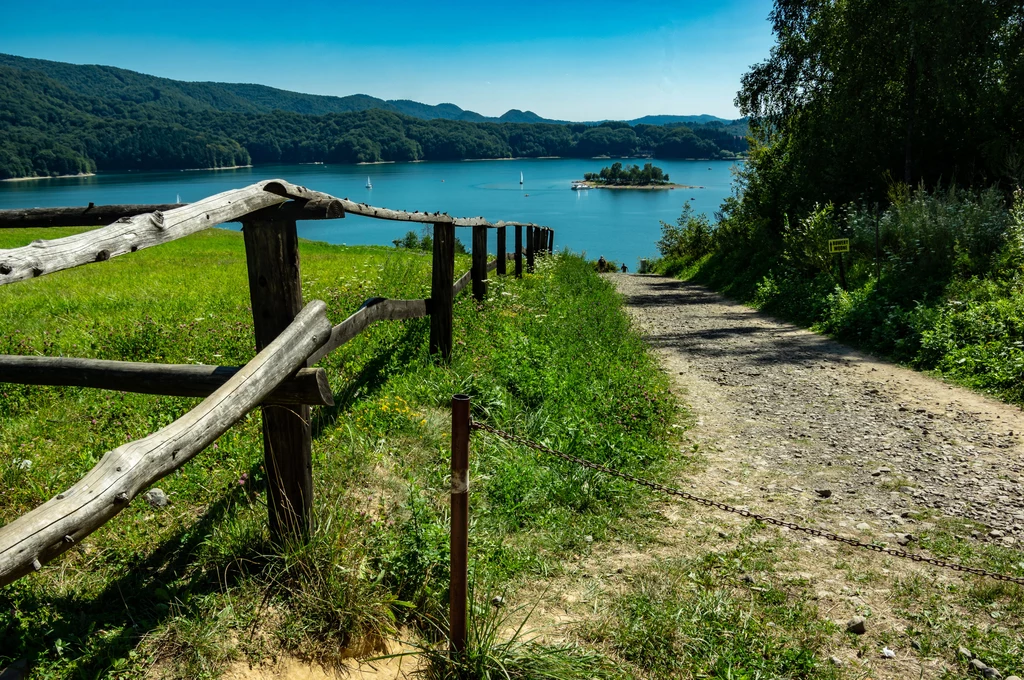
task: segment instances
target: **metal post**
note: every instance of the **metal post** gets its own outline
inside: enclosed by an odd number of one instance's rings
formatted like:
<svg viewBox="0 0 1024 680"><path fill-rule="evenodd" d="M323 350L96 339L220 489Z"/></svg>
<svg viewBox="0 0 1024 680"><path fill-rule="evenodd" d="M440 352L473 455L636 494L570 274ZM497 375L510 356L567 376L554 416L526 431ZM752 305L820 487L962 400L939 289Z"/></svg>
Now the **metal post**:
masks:
<svg viewBox="0 0 1024 680"><path fill-rule="evenodd" d="M468 467L470 424L470 396L458 393L452 400L451 465L451 486L450 493L451 523L450 546L450 607L449 616L450 626L449 637L451 654L460 654L465 651L467 630L468 560L468 488L469 482Z"/></svg>

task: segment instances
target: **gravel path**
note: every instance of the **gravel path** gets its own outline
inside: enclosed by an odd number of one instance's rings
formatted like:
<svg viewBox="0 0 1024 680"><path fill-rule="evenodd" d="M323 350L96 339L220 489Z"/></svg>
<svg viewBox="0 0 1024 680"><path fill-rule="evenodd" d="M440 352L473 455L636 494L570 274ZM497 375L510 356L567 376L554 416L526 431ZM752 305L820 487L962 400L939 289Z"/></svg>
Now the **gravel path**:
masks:
<svg viewBox="0 0 1024 680"><path fill-rule="evenodd" d="M700 286L662 277L615 274L609 276L626 299L631 313L698 418L692 434L711 463L699 484L760 512L827 526L849 535L870 534L897 541L912 530L911 512L926 508L978 523L964 530L976 539L1011 544L1024 540L1024 449L1021 445L1024 421L1021 410L861 354L841 344L734 303Z"/></svg>

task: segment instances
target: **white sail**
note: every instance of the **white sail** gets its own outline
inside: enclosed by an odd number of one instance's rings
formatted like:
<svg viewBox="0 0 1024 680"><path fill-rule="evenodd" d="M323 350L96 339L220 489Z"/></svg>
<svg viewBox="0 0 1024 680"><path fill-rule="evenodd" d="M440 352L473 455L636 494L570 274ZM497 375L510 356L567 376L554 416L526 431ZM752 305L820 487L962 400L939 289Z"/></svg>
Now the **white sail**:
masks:
<svg viewBox="0 0 1024 680"><path fill-rule="evenodd" d="M520 184L522 185L524 182L523 178L523 174L521 171L520 176Z"/></svg>

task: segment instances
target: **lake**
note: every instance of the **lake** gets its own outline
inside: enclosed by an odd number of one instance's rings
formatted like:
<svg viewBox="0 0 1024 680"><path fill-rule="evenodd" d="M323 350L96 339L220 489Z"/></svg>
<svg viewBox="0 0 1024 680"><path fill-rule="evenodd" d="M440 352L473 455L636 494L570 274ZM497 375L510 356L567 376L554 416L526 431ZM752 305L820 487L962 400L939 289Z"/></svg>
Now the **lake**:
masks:
<svg viewBox="0 0 1024 680"><path fill-rule="evenodd" d="M733 161L655 161L675 183L699 186L704 188L647 191L601 189L578 192L570 190L570 182L615 161L604 159L526 159L520 160L401 163L357 166L347 165L272 165L220 171L159 171L99 174L95 176L0 183L0 209L134 203L143 204L189 202L264 179L279 178L343 198L394 209L446 212L456 216L483 216L492 221L502 220L532 222L555 229L555 246L626 263L634 272L639 258L656 256L661 221L674 222L687 199L697 212L711 216L731 190ZM389 244L411 228L407 224L349 216L342 220L299 222L299 236L339 244ZM469 229L458 229L457 234L464 244L470 245ZM643 164L648 159L622 160L623 164ZM374 188L364 188L368 176ZM525 180L520 188L520 172Z"/></svg>

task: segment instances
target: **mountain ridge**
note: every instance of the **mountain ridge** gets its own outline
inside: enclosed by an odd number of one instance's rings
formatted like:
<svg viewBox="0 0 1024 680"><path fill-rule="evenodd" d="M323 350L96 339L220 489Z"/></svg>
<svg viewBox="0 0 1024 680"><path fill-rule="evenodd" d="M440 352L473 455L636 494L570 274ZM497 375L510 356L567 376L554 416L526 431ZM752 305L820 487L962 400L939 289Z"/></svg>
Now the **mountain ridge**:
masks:
<svg viewBox="0 0 1024 680"><path fill-rule="evenodd" d="M307 115L355 112L376 109L427 120L439 119L482 123L493 122L597 125L605 121L568 121L545 118L529 110L512 109L497 117L486 116L460 107L454 103L426 104L406 99L386 100L364 94L339 96L302 93L255 83L229 83L213 81L186 81L156 76L114 66L91 64L75 64L0 53L0 65L23 70L39 72L80 94L98 97L109 97L114 90L122 100L138 103L159 102L164 107L187 111L213 110L240 113L269 113L278 110ZM728 126L743 119L731 120L705 114L691 115L650 115L624 121L629 125L720 122Z"/></svg>

